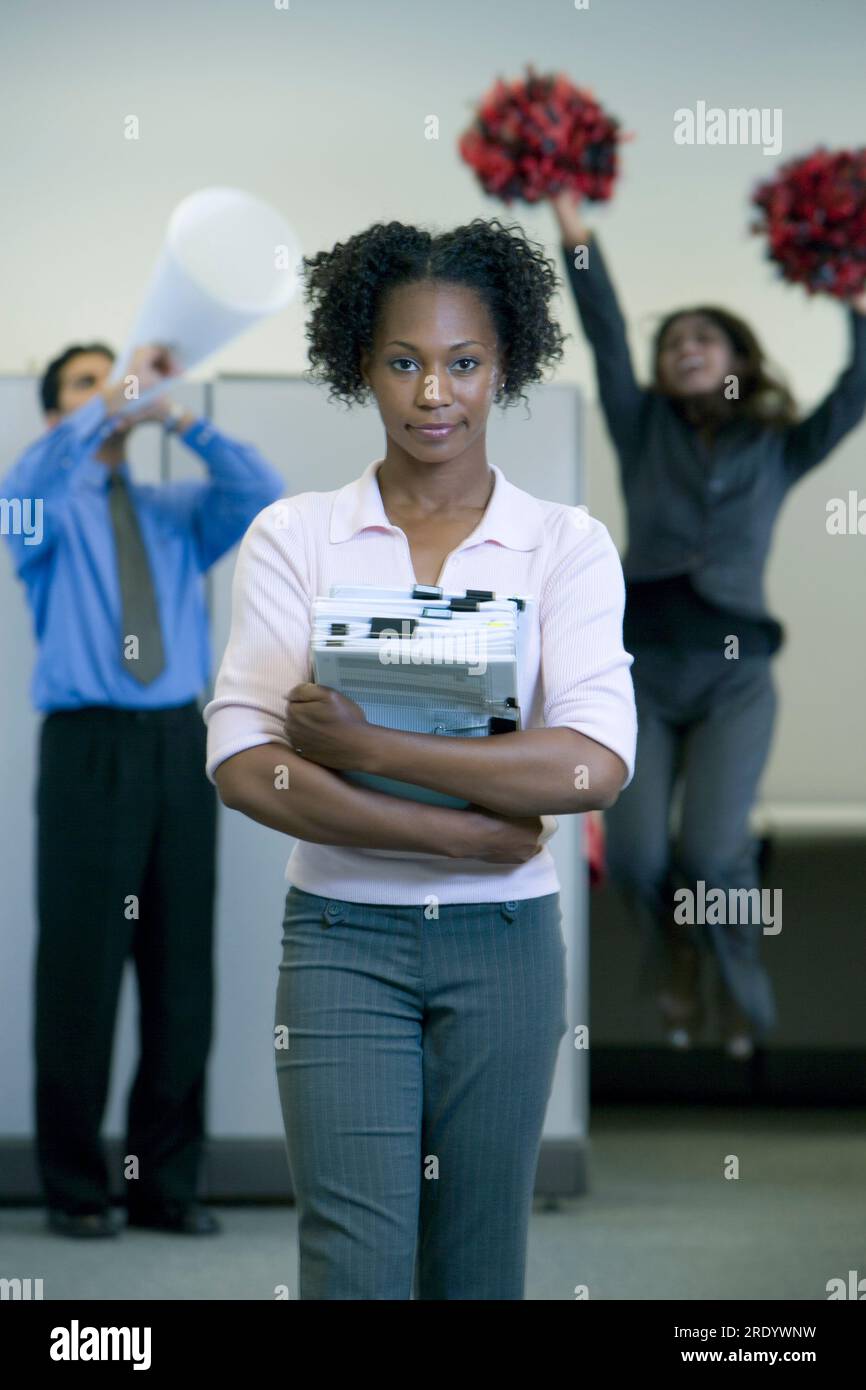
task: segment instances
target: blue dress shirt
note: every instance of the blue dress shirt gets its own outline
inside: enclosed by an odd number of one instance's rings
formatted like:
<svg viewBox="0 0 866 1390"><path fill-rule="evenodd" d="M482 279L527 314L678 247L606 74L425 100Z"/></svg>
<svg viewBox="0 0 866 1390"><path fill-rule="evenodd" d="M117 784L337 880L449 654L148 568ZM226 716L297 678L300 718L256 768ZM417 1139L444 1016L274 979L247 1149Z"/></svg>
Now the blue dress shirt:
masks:
<svg viewBox="0 0 866 1390"><path fill-rule="evenodd" d="M179 437L203 459L211 480L149 485L133 482L127 461L118 466L128 485L152 571L165 651L166 667L150 684L142 686L123 666L121 655L121 598L113 529L108 504L109 469L93 456L113 428L101 396L95 396L26 449L3 479L0 490L21 520L7 535L18 576L25 586L39 651L31 685L32 703L43 712L101 704L136 710L175 707L197 699L208 683L212 663L204 581L205 571L238 542L258 512L285 493L284 481L253 447L230 440L205 419L198 419Z"/></svg>

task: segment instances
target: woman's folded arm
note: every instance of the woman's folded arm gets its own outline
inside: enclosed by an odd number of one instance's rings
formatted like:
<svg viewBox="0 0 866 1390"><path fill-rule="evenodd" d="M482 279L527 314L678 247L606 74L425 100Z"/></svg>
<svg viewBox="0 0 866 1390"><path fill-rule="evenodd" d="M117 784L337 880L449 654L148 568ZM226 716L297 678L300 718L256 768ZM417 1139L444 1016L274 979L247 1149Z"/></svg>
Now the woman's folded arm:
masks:
<svg viewBox="0 0 866 1390"><path fill-rule="evenodd" d="M276 830L305 841L337 846L443 855L448 858L475 858L494 863L514 864L524 862L537 852L541 826L519 818L516 810L508 820L473 809L460 810L401 799L353 784L335 772L301 758L285 744L274 742L247 748L217 764L213 777L224 805Z"/></svg>
<svg viewBox="0 0 866 1390"><path fill-rule="evenodd" d="M520 816L574 813L608 807L614 803L628 771L622 760L609 749L571 728L536 729L481 738L457 738L397 731L372 726L361 771L418 784L437 791L461 797L504 815ZM574 775L576 766L588 769L585 778Z"/></svg>

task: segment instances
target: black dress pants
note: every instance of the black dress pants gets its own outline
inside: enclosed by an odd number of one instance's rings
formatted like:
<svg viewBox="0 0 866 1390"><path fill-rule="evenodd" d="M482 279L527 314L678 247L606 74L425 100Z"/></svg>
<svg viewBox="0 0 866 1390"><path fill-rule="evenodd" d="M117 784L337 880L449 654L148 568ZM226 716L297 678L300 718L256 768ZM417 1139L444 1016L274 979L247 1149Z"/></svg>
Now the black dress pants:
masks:
<svg viewBox="0 0 866 1390"><path fill-rule="evenodd" d="M37 795L39 936L36 963L35 1053L38 1162L47 1205L77 1214L106 1208L113 1191L122 1190L130 1209L168 1201L189 1201L195 1197L204 1141L205 1073L212 1024L216 793L205 774L206 730L197 703L142 712L95 706L50 714L42 721ZM118 1000L124 965L132 955L138 982L140 1057L128 1104L123 1170L110 1176L99 1136L107 1097Z"/></svg>

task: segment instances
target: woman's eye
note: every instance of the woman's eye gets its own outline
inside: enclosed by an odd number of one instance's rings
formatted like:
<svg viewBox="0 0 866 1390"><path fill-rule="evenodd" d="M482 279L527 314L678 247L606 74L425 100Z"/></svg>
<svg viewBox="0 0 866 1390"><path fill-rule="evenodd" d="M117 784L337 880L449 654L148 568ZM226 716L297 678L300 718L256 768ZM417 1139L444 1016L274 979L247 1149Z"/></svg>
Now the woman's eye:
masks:
<svg viewBox="0 0 866 1390"><path fill-rule="evenodd" d="M405 357L391 360L389 364L402 373L404 370L404 366L410 369L417 367L417 363L412 359ZM454 365L467 364L468 370L478 365L478 359L471 357L463 357L456 360Z"/></svg>

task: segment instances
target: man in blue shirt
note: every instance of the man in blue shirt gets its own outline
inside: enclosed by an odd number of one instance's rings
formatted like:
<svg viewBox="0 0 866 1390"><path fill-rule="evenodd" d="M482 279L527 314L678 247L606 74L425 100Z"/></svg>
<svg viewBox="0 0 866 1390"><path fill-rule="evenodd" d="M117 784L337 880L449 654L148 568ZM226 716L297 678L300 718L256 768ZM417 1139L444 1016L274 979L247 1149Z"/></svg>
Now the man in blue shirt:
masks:
<svg viewBox="0 0 866 1390"><path fill-rule="evenodd" d="M23 453L0 484L15 524L6 536L33 615L38 654L30 694L42 714L37 794L39 939L37 952L35 1030L37 1148L50 1229L76 1236L115 1235L106 1162L100 1141L119 989L126 957L134 956L140 997L140 1061L129 1101L124 1166L129 1224L194 1234L216 1232L219 1223L195 1198L204 1140L205 1069L211 1034L216 795L205 774L206 734L198 701L209 680L211 659L204 582L205 571L238 542L258 512L284 493L283 479L251 446L238 443L160 396L129 415L130 398L167 385L177 369L168 351L156 345L137 349L121 382L109 383L114 354L102 344L71 346L48 366L39 388L49 430ZM124 455L126 433L144 419L159 420L203 459L210 479L155 486L135 483Z"/></svg>

